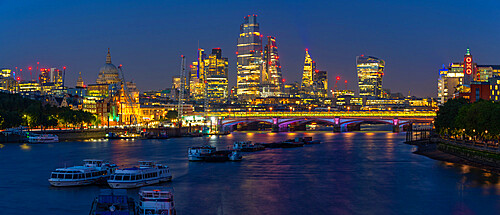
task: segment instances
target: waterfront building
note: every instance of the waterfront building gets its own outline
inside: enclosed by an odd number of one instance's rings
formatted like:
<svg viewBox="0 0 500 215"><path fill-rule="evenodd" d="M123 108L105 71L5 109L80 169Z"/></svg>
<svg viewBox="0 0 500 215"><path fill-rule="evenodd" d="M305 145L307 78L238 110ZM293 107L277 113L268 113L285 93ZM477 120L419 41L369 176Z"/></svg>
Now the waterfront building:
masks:
<svg viewBox="0 0 500 215"><path fill-rule="evenodd" d="M474 64L472 56L468 47L464 56L463 66L464 76L463 81L463 85L468 86L470 86L471 82L477 79L477 72L475 62Z"/></svg>
<svg viewBox="0 0 500 215"><path fill-rule="evenodd" d="M267 36L267 44L264 49L263 62L263 69L261 75L261 88L260 92L262 97L276 96L280 96L283 92L283 84L281 68L279 57L278 50L275 37Z"/></svg>
<svg viewBox="0 0 500 215"><path fill-rule="evenodd" d="M375 57L362 55L356 57L357 72L358 76L359 96L362 97L376 97L381 98L383 94L382 87L382 79L384 74L385 62L381 59Z"/></svg>
<svg viewBox="0 0 500 215"><path fill-rule="evenodd" d="M316 71L316 65L315 61L313 61L309 53L308 54L308 49L306 49L304 64L302 80L301 86L302 90L305 94L313 94L313 72Z"/></svg>
<svg viewBox="0 0 500 215"><path fill-rule="evenodd" d="M490 88L489 87L490 95L490 100L495 101L500 101L500 76L496 76L496 77L489 78Z"/></svg>
<svg viewBox="0 0 500 215"><path fill-rule="evenodd" d="M262 36L260 33L259 26L256 15L249 15L244 18L244 22L240 26L240 33L237 42L237 91L238 99L243 100L250 100L259 96L259 88L261 76L262 58Z"/></svg>
<svg viewBox="0 0 500 215"><path fill-rule="evenodd" d="M207 60L206 71L206 97L209 103L224 103L227 101L229 92L228 91L228 58L222 58L222 50L219 48L214 48L209 56Z"/></svg>
<svg viewBox="0 0 500 215"><path fill-rule="evenodd" d="M119 73L117 68L111 61L110 50L108 47L108 52L106 58L106 63L100 68L97 80L96 81L97 84L116 84L122 81L119 77Z"/></svg>
<svg viewBox="0 0 500 215"><path fill-rule="evenodd" d="M318 97L323 98L327 97L328 88L328 84L327 71L325 71L315 70L313 74L313 89L314 95L316 95Z"/></svg>

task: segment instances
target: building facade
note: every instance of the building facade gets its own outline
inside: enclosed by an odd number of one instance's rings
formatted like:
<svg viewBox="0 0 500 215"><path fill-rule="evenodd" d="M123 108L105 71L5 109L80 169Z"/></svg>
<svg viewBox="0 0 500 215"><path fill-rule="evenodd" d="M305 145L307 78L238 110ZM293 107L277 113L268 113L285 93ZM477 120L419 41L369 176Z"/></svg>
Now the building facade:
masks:
<svg viewBox="0 0 500 215"><path fill-rule="evenodd" d="M261 76L262 56L262 36L260 33L259 26L256 15L249 15L244 18L244 22L240 25L240 34L237 40L237 95L239 100L249 100L259 96L259 88Z"/></svg>
<svg viewBox="0 0 500 215"><path fill-rule="evenodd" d="M275 37L267 36L267 44L264 49L263 62L263 69L261 75L261 88L260 92L262 97L279 96L283 93L283 84L281 68L279 57L278 50Z"/></svg>
<svg viewBox="0 0 500 215"><path fill-rule="evenodd" d="M206 92L206 97L210 104L215 103L225 103L227 100L229 95L228 88L228 58L222 58L222 50L219 48L214 48L209 56L207 60L206 70Z"/></svg>
<svg viewBox="0 0 500 215"><path fill-rule="evenodd" d="M308 49L306 49L305 56L303 72L301 87L303 89L304 93L309 94L313 93L312 87L313 85L313 72L316 71L316 65L315 61L313 61L309 53L308 54Z"/></svg>
<svg viewBox="0 0 500 215"><path fill-rule="evenodd" d="M356 60L358 80L359 94L360 97L376 97L380 98L383 96L382 83L382 79L384 74L385 62L381 59L375 57L360 55L362 56L357 56Z"/></svg>

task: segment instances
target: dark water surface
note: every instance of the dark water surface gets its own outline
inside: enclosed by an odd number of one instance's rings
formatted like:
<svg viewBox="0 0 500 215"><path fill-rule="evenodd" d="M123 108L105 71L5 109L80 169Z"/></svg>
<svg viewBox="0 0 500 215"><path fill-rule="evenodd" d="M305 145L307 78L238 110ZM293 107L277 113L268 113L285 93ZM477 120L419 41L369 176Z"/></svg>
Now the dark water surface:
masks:
<svg viewBox="0 0 500 215"><path fill-rule="evenodd" d="M500 184L498 176L471 167L435 161L412 153L416 149L403 143L405 134L381 133L341 133L317 132L313 133L234 133L227 136L171 139L165 140L138 140L132 141L120 140L96 142L67 142L52 144L32 145L10 144L0 145L0 214L88 214L92 201L103 187L95 186L64 188L51 187L47 180L52 170L59 167L78 165L86 158L92 158L109 160L123 167L133 166L140 160L155 160L170 166L174 177L172 182L161 184L173 188L178 214L500 214ZM187 147L208 143L221 149L230 145L237 140L249 140L257 142L272 142L305 135L322 140L322 144L289 149L271 149L245 155L243 162L211 163L188 163L186 152ZM128 190L129 195L137 197L138 189Z"/></svg>

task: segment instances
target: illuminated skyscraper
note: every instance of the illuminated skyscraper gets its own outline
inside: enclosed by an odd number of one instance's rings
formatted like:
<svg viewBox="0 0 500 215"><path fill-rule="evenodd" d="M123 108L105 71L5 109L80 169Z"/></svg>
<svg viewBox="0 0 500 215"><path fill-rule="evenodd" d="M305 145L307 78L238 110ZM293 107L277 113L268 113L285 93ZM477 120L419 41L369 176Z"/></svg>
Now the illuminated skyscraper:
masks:
<svg viewBox="0 0 500 215"><path fill-rule="evenodd" d="M191 100L200 102L204 100L205 96L205 83L206 79L205 74L205 66L206 56L203 49L198 49L198 54L197 61L193 62L190 66L189 84L190 88L189 90L190 92L190 96Z"/></svg>
<svg viewBox="0 0 500 215"><path fill-rule="evenodd" d="M264 49L263 64L263 69L261 75L261 97L275 96L280 96L283 92L283 85L281 69L278 51L276 43L276 38L269 36L267 38L267 44Z"/></svg>
<svg viewBox="0 0 500 215"><path fill-rule="evenodd" d="M312 93L313 81L313 72L316 71L316 63L312 59L308 52L308 49L306 49L304 65L302 81L301 87L303 92L307 94L311 94Z"/></svg>
<svg viewBox="0 0 500 215"><path fill-rule="evenodd" d="M328 84L327 71L323 71L315 70L313 74L313 86L314 94L318 96L319 97L327 97L328 88Z"/></svg>
<svg viewBox="0 0 500 215"><path fill-rule="evenodd" d="M244 100L252 99L259 96L259 88L261 76L262 54L262 36L260 33L256 15L249 15L244 18L244 22L240 25L240 34L237 41L237 94L239 99Z"/></svg>
<svg viewBox="0 0 500 215"><path fill-rule="evenodd" d="M360 55L362 56L357 56L356 60L357 68L358 80L359 92L359 96L364 97L377 97L381 98L383 93L382 86L382 80L384 73L385 62L381 59L375 57L369 56Z"/></svg>
<svg viewBox="0 0 500 215"><path fill-rule="evenodd" d="M222 52L220 48L214 48L206 61L206 89L206 97L209 103L226 103L228 96L228 58L222 58Z"/></svg>

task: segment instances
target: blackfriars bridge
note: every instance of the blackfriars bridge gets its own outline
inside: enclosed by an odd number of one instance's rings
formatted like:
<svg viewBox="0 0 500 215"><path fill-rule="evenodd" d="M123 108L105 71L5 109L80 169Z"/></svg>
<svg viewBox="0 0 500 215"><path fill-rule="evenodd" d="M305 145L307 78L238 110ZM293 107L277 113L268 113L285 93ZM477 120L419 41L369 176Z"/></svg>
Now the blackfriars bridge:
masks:
<svg viewBox="0 0 500 215"><path fill-rule="evenodd" d="M403 126L411 126L415 123L425 123L429 124L433 122L436 115L436 111L415 111L345 111L311 112L275 112L271 111L265 112L213 112L208 112L204 115L210 120L217 123L221 131L231 131L235 125L243 123L250 123L263 122L272 125L273 131L287 131L290 124L296 123L300 124L312 122L325 123L333 126L335 132L340 132L347 131L348 125L359 124L365 122L372 122L389 124L393 126L393 132L399 132Z"/></svg>

